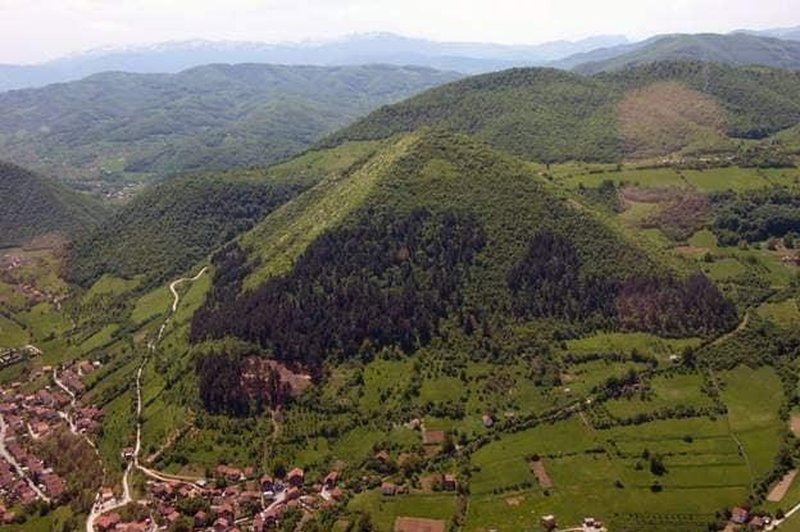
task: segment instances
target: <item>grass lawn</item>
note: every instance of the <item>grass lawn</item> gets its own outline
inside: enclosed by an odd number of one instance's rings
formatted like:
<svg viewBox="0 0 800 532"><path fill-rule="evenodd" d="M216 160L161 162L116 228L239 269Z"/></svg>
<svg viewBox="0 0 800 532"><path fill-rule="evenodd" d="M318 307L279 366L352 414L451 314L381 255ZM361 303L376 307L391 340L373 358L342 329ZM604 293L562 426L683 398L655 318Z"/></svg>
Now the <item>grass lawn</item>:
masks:
<svg viewBox="0 0 800 532"><path fill-rule="evenodd" d="M704 263L703 268L704 272L714 281L723 281L730 280L744 273L746 269L736 258L723 258L714 260L712 263Z"/></svg>
<svg viewBox="0 0 800 532"><path fill-rule="evenodd" d="M27 332L16 323L0 315L0 348L17 347L27 344L29 340L29 336Z"/></svg>
<svg viewBox="0 0 800 532"><path fill-rule="evenodd" d="M665 377L661 376L653 379L651 383L652 395L644 400L636 396L630 399L622 398L609 401L604 404L612 415L621 418L630 418L640 413L653 412L666 408L682 406L691 407L700 407L713 406L713 401L700 390L704 380L700 374L686 374Z"/></svg>
<svg viewBox="0 0 800 532"><path fill-rule="evenodd" d="M169 311L173 302L173 298L167 286L164 286L142 296L136 303L130 318L137 324L141 324L155 316Z"/></svg>
<svg viewBox="0 0 800 532"><path fill-rule="evenodd" d="M800 310L796 299L788 299L784 301L775 303L764 303L758 309L758 313L762 316L784 327L797 327L800 323Z"/></svg>
<svg viewBox="0 0 800 532"><path fill-rule="evenodd" d="M721 396L728 408L728 416L731 431L739 438L750 463L754 476L759 477L772 469L780 442L780 434L784 426L779 416L779 411L784 399L783 389L780 381L773 368L765 367L754 370L741 365L736 369L717 375L726 384Z"/></svg>
<svg viewBox="0 0 800 532"><path fill-rule="evenodd" d="M749 169L734 167L718 168L700 171L692 170L686 170L682 172L685 177L690 183L701 191L706 192L729 190L746 190L769 187L770 183L755 169Z"/></svg>
<svg viewBox="0 0 800 532"><path fill-rule="evenodd" d="M545 456L579 452L593 447L595 443L588 429L576 417L572 419L550 425L546 424L512 434L505 435L481 448L472 455L472 464L481 470L473 474L470 484L471 494L486 494L498 489L505 489L526 482L535 482L527 461L528 457L534 454Z"/></svg>
<svg viewBox="0 0 800 532"><path fill-rule="evenodd" d="M575 353L596 353L600 352L617 353L630 353L631 350L636 349L641 353L651 355L665 361L673 354L680 354L686 347L697 346L702 341L698 338L676 339L663 338L647 333L599 333L594 335L578 339L567 341L568 351Z"/></svg>
<svg viewBox="0 0 800 532"><path fill-rule="evenodd" d="M713 250L717 248L717 240L713 232L707 229L702 229L692 235L688 241L688 245L695 247Z"/></svg>
<svg viewBox="0 0 800 532"><path fill-rule="evenodd" d="M105 273L84 295L84 300L88 301L100 295L108 294L111 295L116 295L124 293L134 289L138 286L140 279L134 279L130 280L119 278Z"/></svg>
<svg viewBox="0 0 800 532"><path fill-rule="evenodd" d="M364 511L370 514L373 523L381 532L391 532L394 528L394 522L397 517L415 517L445 520L448 525L455 512L456 504L456 497L451 494L411 494L388 497L383 496L379 490L371 490L356 495L348 504L348 509L359 512Z"/></svg>

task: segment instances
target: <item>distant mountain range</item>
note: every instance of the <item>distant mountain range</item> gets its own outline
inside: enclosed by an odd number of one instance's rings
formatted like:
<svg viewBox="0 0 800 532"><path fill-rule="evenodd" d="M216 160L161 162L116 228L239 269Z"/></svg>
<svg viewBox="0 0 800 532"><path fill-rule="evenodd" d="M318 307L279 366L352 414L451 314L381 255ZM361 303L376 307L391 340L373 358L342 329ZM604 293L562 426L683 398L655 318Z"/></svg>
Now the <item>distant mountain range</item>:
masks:
<svg viewBox="0 0 800 532"><path fill-rule="evenodd" d="M49 175L81 183L168 175L198 169L211 170L271 164L306 149L315 141L378 107L459 78L460 74L424 68L381 65L329 67L250 64L226 65L216 64L189 69L177 74L100 73L78 81L0 94L0 157Z"/></svg>
<svg viewBox="0 0 800 532"><path fill-rule="evenodd" d="M192 41L122 49L102 49L67 57L38 65L0 65L0 91L37 86L80 79L99 72L120 71L139 73L175 73L192 67L214 63L261 63L328 66L378 63L398 65L420 65L443 70L453 70L465 73L476 73L500 70L514 66L529 66L542 65L574 54L627 43L627 38L620 36L596 36L574 42L558 41L531 46L513 46L483 43L451 43L404 37L392 34L379 33L353 36L341 40L312 44L271 44L252 42L224 42Z"/></svg>

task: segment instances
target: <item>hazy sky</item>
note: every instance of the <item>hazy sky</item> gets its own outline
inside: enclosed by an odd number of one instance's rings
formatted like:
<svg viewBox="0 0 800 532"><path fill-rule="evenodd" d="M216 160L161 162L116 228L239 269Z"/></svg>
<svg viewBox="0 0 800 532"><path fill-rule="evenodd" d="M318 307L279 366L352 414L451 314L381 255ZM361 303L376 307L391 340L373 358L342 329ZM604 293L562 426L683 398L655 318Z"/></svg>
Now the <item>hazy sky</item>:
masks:
<svg viewBox="0 0 800 532"><path fill-rule="evenodd" d="M596 34L621 34L637 38L665 32L721 32L744 27L753 28L800 25L800 0L0 0L0 62L9 63L37 62L89 48L202 38L214 40L295 41L328 39L354 33L386 31L441 40L484 41L533 44L556 39L574 39Z"/></svg>

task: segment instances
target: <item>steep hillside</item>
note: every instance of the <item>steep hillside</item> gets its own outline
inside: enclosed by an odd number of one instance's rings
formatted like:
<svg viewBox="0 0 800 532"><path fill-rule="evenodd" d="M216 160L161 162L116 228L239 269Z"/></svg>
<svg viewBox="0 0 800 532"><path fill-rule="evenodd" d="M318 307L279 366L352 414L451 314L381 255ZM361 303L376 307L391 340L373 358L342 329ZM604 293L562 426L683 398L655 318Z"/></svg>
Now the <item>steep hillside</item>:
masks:
<svg viewBox="0 0 800 532"><path fill-rule="evenodd" d="M582 58L584 62L573 67L576 71L587 74L617 70L643 64L667 60L695 60L727 64L736 66L747 65L761 65L794 70L800 69L800 42L742 33L724 35L716 34L685 34L669 35L649 40L641 46L612 48L613 53L604 57L591 52Z"/></svg>
<svg viewBox="0 0 800 532"><path fill-rule="evenodd" d="M169 179L148 189L96 228L83 234L70 247L68 261L68 279L88 287L105 273L126 278L142 275L148 284L166 279L190 267L216 248L249 228L272 210L328 174L343 171L373 150L372 143L352 143L324 153L309 152L287 163L265 170L236 171L183 176Z"/></svg>
<svg viewBox="0 0 800 532"><path fill-rule="evenodd" d="M269 164L300 152L322 136L375 108L459 77L456 73L413 67L373 66L333 67L274 66L260 64L208 65L174 74L146 74L103 73L75 82L0 94L0 156L18 163L73 179L121 180L154 175L168 175L190 170L213 170Z"/></svg>
<svg viewBox="0 0 800 532"><path fill-rule="evenodd" d="M106 209L89 198L69 190L57 183L13 164L0 162L0 247L19 244L35 237L54 232L67 236L86 230L93 226L107 214Z"/></svg>
<svg viewBox="0 0 800 532"><path fill-rule="evenodd" d="M239 241L215 255L215 285L204 308L194 315L191 337L196 341L233 335L261 345L280 360L318 370L324 360L368 357L385 346L411 351L439 336L446 322L470 335L479 331L488 338L515 321L551 320L565 331L617 328L677 335L709 334L730 327L735 319L733 308L701 274L684 280L612 228L551 192L527 165L462 136L423 131L395 140L354 171L326 180L279 209ZM326 204L340 206L329 211Z"/></svg>
<svg viewBox="0 0 800 532"><path fill-rule="evenodd" d="M761 139L800 122L800 74L762 67L733 67L697 62L660 62L609 74L587 76L550 69L517 69L470 78L439 87L400 103L384 107L326 140L329 145L351 139L378 139L428 126L469 134L516 155L543 162L574 160L615 162L628 157L662 155L711 144L714 150L736 150L736 144L728 139Z"/></svg>

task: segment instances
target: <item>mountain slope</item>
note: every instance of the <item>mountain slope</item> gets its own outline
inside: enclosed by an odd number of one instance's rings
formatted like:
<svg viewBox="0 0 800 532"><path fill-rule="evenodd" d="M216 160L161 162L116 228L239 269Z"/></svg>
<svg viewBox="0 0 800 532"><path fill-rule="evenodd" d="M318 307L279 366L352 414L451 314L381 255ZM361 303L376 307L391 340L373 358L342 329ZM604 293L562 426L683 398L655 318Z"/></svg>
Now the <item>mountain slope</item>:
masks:
<svg viewBox="0 0 800 532"><path fill-rule="evenodd" d="M318 181L326 174L343 171L373 150L372 143L353 143L324 153L309 152L287 163L265 170L236 171L182 176L168 179L147 189L97 227L82 234L69 248L67 277L70 281L88 287L104 274L127 278L143 275L145 284L163 281L189 268L218 247L248 229L275 208Z"/></svg>
<svg viewBox="0 0 800 532"><path fill-rule="evenodd" d="M210 170L266 165L298 153L325 134L382 104L392 102L430 87L458 78L457 74L416 67L362 66L332 68L242 64L205 66L174 74L144 74L103 73L78 82L0 94L0 155L18 163L73 179L97 179L114 180L173 174L189 170Z"/></svg>
<svg viewBox="0 0 800 532"><path fill-rule="evenodd" d="M234 335L262 346L279 360L319 370L324 360L369 357L385 346L411 351L441 335L446 322L467 334L485 334L514 322L545 319L569 328L590 329L601 327L655 331L668 335L705 334L730 327L735 317L732 308L703 276L682 280L617 231L556 195L525 164L463 136L421 131L389 142L359 168L323 182L272 213L243 238L214 256L215 284L204 307L193 316L192 335L194 342ZM323 206L328 203L342 206L333 213ZM657 322L648 322L647 317L658 314Z"/></svg>
<svg viewBox="0 0 800 532"><path fill-rule="evenodd" d="M717 140L716 149L736 150L731 138L762 138L800 123L800 74L762 67L735 67L697 62L660 62L609 74L587 76L550 69L517 69L469 78L433 89L398 104L383 107L325 140L330 146L345 140L378 139L428 126L469 134L516 155L544 162L575 160L614 162L627 157L665 155L702 144L710 138ZM681 98L666 98L676 106L664 105L665 85L682 90ZM646 118L645 129L633 129L636 138L631 139L626 123L637 123ZM624 105L635 96L635 106ZM693 111L696 104L705 111L698 113ZM638 149L644 140L645 150ZM630 116L632 110L640 114Z"/></svg>
<svg viewBox="0 0 800 532"><path fill-rule="evenodd" d="M592 74L604 71L612 71L663 60L696 60L734 65L761 65L794 70L800 69L800 42L740 33L725 35L709 34L685 35L687 34L669 35L649 40L641 46L636 46L633 50L618 47L615 51L623 53L609 58L593 58L583 57L588 61L573 67L576 71L587 74Z"/></svg>
<svg viewBox="0 0 800 532"><path fill-rule="evenodd" d="M158 45L106 50L97 50L60 59L39 65L0 65L0 91L71 81L104 71L118 71L144 73L171 73L211 63L267 63L291 65L354 65L375 63L424 66L467 73L486 72L516 66L540 64L599 47L606 47L627 42L623 36L596 36L574 42L558 41L534 45L509 46L486 43L473 43L441 42L412 38L386 33L352 35L344 39L313 44L273 44L253 42L220 42L198 41L163 43Z"/></svg>
<svg viewBox="0 0 800 532"><path fill-rule="evenodd" d="M0 161L0 247L19 244L35 237L54 232L66 235L90 228L107 214L106 209L89 198L67 189L61 185L16 165Z"/></svg>

